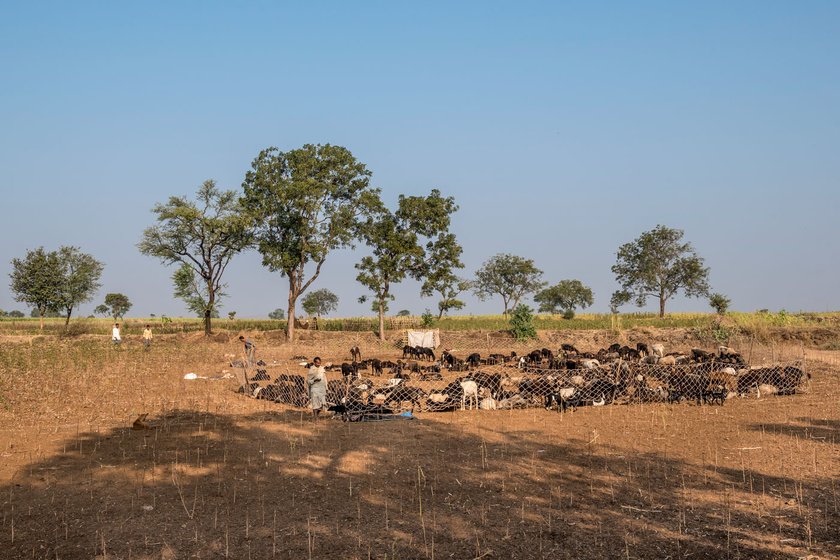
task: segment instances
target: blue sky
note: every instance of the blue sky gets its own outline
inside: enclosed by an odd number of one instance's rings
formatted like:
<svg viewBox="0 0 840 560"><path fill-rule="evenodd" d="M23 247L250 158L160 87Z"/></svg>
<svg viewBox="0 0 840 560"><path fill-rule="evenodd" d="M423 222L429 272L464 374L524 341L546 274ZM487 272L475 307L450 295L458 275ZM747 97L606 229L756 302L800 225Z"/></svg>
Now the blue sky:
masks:
<svg viewBox="0 0 840 560"><path fill-rule="evenodd" d="M76 245L105 263L102 292L81 310L86 315L109 292L125 292L135 304L130 315L185 314L184 305L172 297L171 270L135 250L144 228L153 223L152 206L172 195L192 194L209 177L225 188L238 189L253 157L267 145L289 150L305 143L343 144L368 166L388 201L438 188L461 204L452 224L463 245L467 277L491 255L505 251L534 259L549 282L575 277L594 288L594 311L605 311L616 283L610 271L618 246L661 223L682 230L711 268L712 288L731 297L734 309L838 310L840 178L840 55L840 3L816 2L660 3L343 2L43 3L0 3L0 191L2 195L0 274L7 279L11 260L38 246ZM262 268L257 253L239 255L230 266L224 310L256 318L286 304L287 280ZM341 298L338 316L369 314L369 307L355 301L365 291L355 280L360 250L331 254L316 285L334 290ZM400 285L392 308L419 312L437 302L420 298L416 282ZM480 302L469 295L467 313L499 313L501 301ZM668 310L709 310L706 301L677 298ZM22 308L5 287L0 287L0 309Z"/></svg>

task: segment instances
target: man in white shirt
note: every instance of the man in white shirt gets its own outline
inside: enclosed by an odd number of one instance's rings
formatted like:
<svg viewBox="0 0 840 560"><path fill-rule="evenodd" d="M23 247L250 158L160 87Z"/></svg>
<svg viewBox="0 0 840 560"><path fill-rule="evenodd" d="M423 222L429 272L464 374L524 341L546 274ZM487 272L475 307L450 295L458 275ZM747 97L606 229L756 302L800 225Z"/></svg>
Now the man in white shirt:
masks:
<svg viewBox="0 0 840 560"><path fill-rule="evenodd" d="M118 323L115 323L112 329L112 343L116 346L120 346L121 342L120 328Z"/></svg>

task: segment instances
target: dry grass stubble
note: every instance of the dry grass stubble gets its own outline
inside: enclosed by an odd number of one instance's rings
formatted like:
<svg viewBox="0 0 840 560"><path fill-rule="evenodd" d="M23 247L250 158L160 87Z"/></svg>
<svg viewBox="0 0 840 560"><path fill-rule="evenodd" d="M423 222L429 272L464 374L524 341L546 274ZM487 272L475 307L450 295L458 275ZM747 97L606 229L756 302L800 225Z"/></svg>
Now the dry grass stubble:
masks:
<svg viewBox="0 0 840 560"><path fill-rule="evenodd" d="M721 407L682 405L609 406L562 414L540 410L420 414L420 420L354 424L326 420L313 424L305 412L235 395L236 380L182 380L187 371L211 376L224 370L225 353L238 351L238 345L207 343L195 338L161 338L147 354L135 343L116 351L99 340L50 340L1 346L0 377L3 398L0 475L0 548L8 558L478 558L763 558L832 557L840 551L837 474L840 470L840 376L835 367L811 362L815 377L810 394L758 400L740 399ZM313 349L260 344L262 358L284 360ZM155 430L131 430L137 414L148 413Z"/></svg>

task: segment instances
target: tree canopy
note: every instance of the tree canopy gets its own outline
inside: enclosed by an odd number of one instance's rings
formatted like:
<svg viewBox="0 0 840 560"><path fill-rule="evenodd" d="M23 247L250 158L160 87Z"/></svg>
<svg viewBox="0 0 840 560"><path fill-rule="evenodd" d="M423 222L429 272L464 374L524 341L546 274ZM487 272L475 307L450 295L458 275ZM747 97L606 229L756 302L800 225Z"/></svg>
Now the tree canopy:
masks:
<svg viewBox="0 0 840 560"><path fill-rule="evenodd" d="M497 254L486 261L476 273L476 279L473 285L473 290L478 299L485 300L496 295L502 296L504 306L503 314L507 315L510 309L517 307L521 298L542 288L546 284L541 281L542 273L534 264L533 260L509 254Z"/></svg>
<svg viewBox="0 0 840 560"><path fill-rule="evenodd" d="M420 280L441 274L439 267L452 265L442 264L441 252L452 254L455 237L449 233L450 217L458 209L453 197L443 197L436 188L427 196L408 196L400 195L397 210L393 212L381 205L375 214L366 221L361 228L362 237L371 250L373 255L363 257L356 267L358 271L357 280L372 292L372 307L378 312L380 339L385 340L384 317L389 301L393 300L391 288L408 277Z"/></svg>
<svg viewBox="0 0 840 560"><path fill-rule="evenodd" d="M280 308L278 308L268 314L268 317L273 320L283 320L285 317L285 313L284 309Z"/></svg>
<svg viewBox="0 0 840 560"><path fill-rule="evenodd" d="M578 280L563 280L555 285L544 289L537 293L534 297L534 301L539 304L538 312L553 313L560 311L572 314L577 307L584 308L591 306L594 302L593 293L591 289Z"/></svg>
<svg viewBox="0 0 840 560"><path fill-rule="evenodd" d="M309 293L302 299L302 306L307 315L319 317L326 315L338 308L339 297L328 289L323 288Z"/></svg>
<svg viewBox="0 0 840 560"><path fill-rule="evenodd" d="M198 190L195 202L184 197L171 197L166 204L156 204L152 211L157 215L158 224L146 229L138 246L142 254L157 257L167 265L180 264L173 276L176 297L184 299L189 309L204 318L205 334L211 334L211 318L218 315L218 305L223 293L222 277L231 259L250 244L250 222L239 206L236 192L231 190L223 191L217 188L214 180L207 180Z"/></svg>
<svg viewBox="0 0 840 560"><path fill-rule="evenodd" d="M378 206L378 190L370 186L370 171L345 148L340 146L307 144L300 148L284 152L273 146L261 151L254 161L244 180L242 204L254 219L256 241L264 266L279 272L288 279L288 336L294 341L295 306L298 299L318 277L322 266L331 251L350 245L357 235L360 218ZM314 266L307 278L306 265Z"/></svg>
<svg viewBox="0 0 840 560"><path fill-rule="evenodd" d="M658 298L660 309L659 316L664 318L666 302L681 290L688 297L701 297L709 294L709 269L703 266L704 262L696 253L691 244L682 242L684 231L677 229L672 229L659 224L654 230L644 232L635 240L619 247L616 264L611 269L622 289L613 294L612 303L613 309L633 299L638 307L645 305L648 296Z"/></svg>

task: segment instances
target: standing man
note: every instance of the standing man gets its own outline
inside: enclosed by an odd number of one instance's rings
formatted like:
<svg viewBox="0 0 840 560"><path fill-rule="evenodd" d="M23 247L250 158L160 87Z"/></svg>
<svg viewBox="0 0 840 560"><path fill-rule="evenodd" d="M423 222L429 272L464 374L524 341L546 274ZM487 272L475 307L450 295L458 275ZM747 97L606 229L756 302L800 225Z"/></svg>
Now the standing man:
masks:
<svg viewBox="0 0 840 560"><path fill-rule="evenodd" d="M144 350L148 351L150 346L152 342L153 336L152 331L150 325L146 324L142 336L143 340Z"/></svg>
<svg viewBox="0 0 840 560"><path fill-rule="evenodd" d="M246 339L243 335L239 335L239 340L244 343L244 349L246 356L247 362L249 367L253 366L254 364L255 351L256 347L250 339Z"/></svg>
<svg viewBox="0 0 840 560"><path fill-rule="evenodd" d="M325 407L326 403L327 382L325 368L321 365L321 361L320 357L315 357L307 375L307 383L309 391L310 404L313 414L313 420L317 420L321 410Z"/></svg>
<svg viewBox="0 0 840 560"><path fill-rule="evenodd" d="M120 328L119 323L114 323L112 330L112 342L115 347L119 347L121 343L121 339Z"/></svg>

